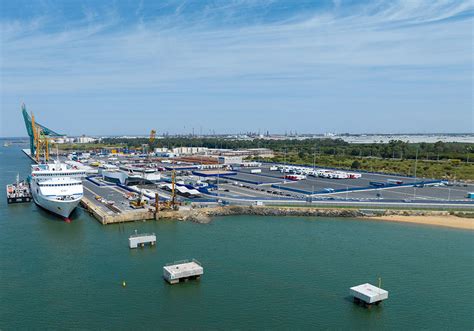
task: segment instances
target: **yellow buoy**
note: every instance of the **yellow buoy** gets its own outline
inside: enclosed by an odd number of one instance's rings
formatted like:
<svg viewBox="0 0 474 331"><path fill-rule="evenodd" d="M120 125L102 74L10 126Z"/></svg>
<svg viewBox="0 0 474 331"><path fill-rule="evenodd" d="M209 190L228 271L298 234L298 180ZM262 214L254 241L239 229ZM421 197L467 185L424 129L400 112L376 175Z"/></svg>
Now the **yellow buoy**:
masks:
<svg viewBox="0 0 474 331"><path fill-rule="evenodd" d="M126 283L124 280L122 283L122 287L126 287Z"/></svg>

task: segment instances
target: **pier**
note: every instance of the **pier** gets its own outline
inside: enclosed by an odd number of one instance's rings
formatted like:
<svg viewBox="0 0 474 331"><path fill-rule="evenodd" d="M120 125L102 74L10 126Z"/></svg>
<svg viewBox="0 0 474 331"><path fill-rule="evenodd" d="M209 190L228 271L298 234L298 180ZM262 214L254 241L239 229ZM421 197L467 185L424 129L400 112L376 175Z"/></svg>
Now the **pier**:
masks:
<svg viewBox="0 0 474 331"><path fill-rule="evenodd" d="M187 281L191 279L200 279L200 278L204 271L200 263L197 260L193 259L191 261L187 260L175 262L167 265L163 268L163 278L170 284L176 284L182 281Z"/></svg>
<svg viewBox="0 0 474 331"><path fill-rule="evenodd" d="M154 215L153 211L149 211L148 209L132 211L133 210L118 213L113 211L109 209L109 207L95 200L83 197L81 201L82 206L102 224L108 224L130 222L142 220L150 220L154 219Z"/></svg>
<svg viewBox="0 0 474 331"><path fill-rule="evenodd" d="M156 244L156 236L154 233L150 234L146 233L140 234L139 235L135 229L135 234L132 234L129 238L129 248L137 248L138 246L143 247L147 244L153 246Z"/></svg>
<svg viewBox="0 0 474 331"><path fill-rule="evenodd" d="M388 298L388 291L370 284L367 283L356 286L350 288L350 293L353 297L354 303L359 304L369 309L373 304L378 305L384 300Z"/></svg>

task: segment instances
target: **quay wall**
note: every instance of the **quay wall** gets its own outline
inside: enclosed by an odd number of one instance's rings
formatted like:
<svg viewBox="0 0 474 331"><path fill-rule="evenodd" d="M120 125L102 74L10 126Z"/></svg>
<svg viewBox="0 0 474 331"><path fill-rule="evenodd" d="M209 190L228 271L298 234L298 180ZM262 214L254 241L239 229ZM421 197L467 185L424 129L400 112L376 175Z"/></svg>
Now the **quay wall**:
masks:
<svg viewBox="0 0 474 331"><path fill-rule="evenodd" d="M105 212L98 206L94 202L87 198L83 197L81 201L82 206L94 216L100 223L104 224L108 224L128 222L142 220L150 220L154 219L154 213L148 209L139 210L133 211L122 212L122 213Z"/></svg>

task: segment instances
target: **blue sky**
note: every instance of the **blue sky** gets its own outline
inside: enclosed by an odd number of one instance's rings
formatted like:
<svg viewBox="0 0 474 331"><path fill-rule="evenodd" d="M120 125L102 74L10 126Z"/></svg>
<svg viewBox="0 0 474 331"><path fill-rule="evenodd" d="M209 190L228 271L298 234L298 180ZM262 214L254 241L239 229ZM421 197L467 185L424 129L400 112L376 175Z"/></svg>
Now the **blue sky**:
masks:
<svg viewBox="0 0 474 331"><path fill-rule="evenodd" d="M26 135L19 108L23 101L42 124L71 135L147 134L151 128L170 133L211 132L230 133L252 131L282 133L289 131L320 133L329 132L371 133L452 132L473 132L473 26L474 6L472 1L308 1L233 0L223 1L104 1L0 0L1 54L1 85L0 136Z"/></svg>

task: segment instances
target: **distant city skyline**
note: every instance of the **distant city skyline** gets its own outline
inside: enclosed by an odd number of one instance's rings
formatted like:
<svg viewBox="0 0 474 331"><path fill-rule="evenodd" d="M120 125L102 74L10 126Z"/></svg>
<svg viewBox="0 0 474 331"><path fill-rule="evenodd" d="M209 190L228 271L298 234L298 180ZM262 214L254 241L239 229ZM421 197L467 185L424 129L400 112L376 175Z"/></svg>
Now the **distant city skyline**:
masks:
<svg viewBox="0 0 474 331"><path fill-rule="evenodd" d="M70 136L89 135L147 135L152 128L163 134L191 133L194 127L195 134L254 132L283 134L290 131L302 133L474 133L473 96L473 28L474 6L471 1L276 1L118 1L110 5L94 1L21 1L0 2L1 51L0 56L1 79L0 137L26 136L20 108L22 101L41 123Z"/></svg>

